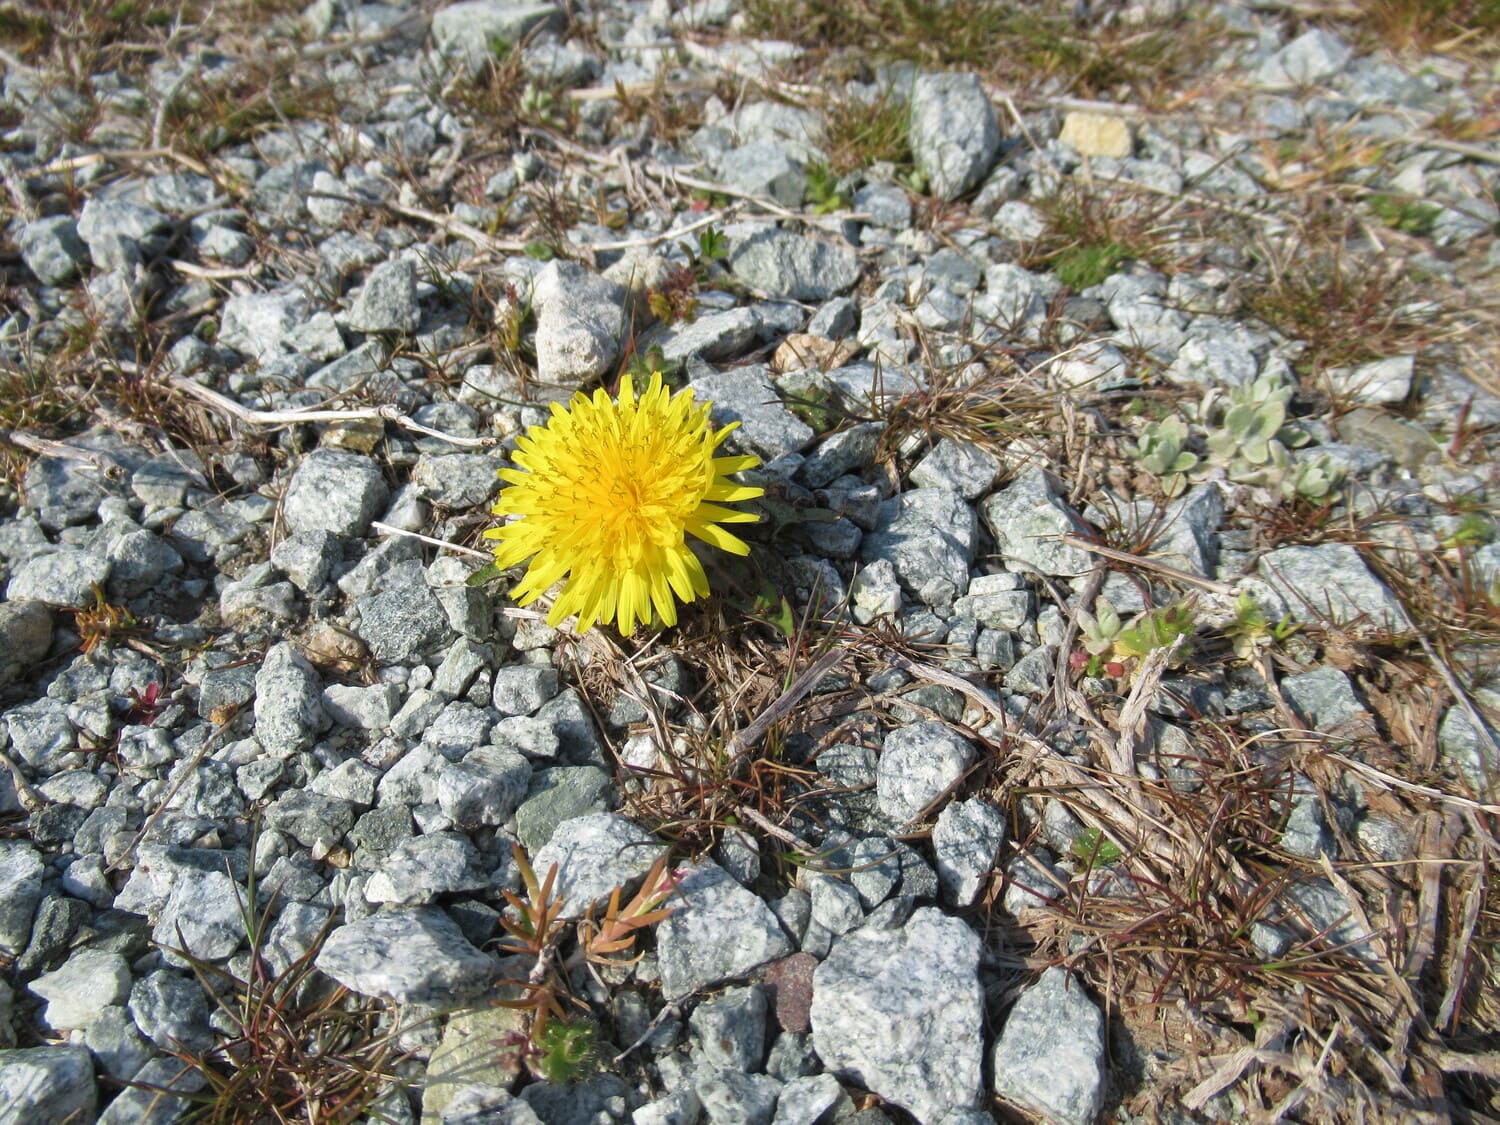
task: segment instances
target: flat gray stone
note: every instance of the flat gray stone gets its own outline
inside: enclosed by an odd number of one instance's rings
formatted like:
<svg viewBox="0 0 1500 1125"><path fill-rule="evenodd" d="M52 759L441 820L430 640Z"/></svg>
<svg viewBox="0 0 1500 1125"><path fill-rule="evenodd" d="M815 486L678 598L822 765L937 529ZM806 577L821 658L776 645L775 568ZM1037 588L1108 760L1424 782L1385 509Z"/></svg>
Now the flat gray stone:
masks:
<svg viewBox="0 0 1500 1125"><path fill-rule="evenodd" d="M217 342L264 365L295 350L292 341L295 334L311 315L312 307L307 293L296 286L278 292L236 295L225 303Z"/></svg>
<svg viewBox="0 0 1500 1125"><path fill-rule="evenodd" d="M677 890L670 903L673 913L656 927L658 955L664 995L670 1000L680 1000L704 988L745 977L759 967L792 953L792 946L774 914L762 899L739 885L732 876L711 861L687 866L680 871Z"/></svg>
<svg viewBox="0 0 1500 1125"><path fill-rule="evenodd" d="M30 559L17 568L6 587L6 601L33 601L55 606L81 609L93 606L95 602L95 587L103 588L110 576L111 564L108 558L78 549L64 547L56 551Z"/></svg>
<svg viewBox="0 0 1500 1125"><path fill-rule="evenodd" d="M64 1045L0 1051L0 1122L4 1125L40 1125L44 1122L93 1121L97 1099L92 1057L83 1045Z"/></svg>
<svg viewBox="0 0 1500 1125"><path fill-rule="evenodd" d="M1024 990L1011 1010L991 1054L995 1095L1058 1125L1092 1125L1102 1107L1105 1079L1104 1018L1080 982L1062 968L1047 968L1037 982Z"/></svg>
<svg viewBox="0 0 1500 1125"><path fill-rule="evenodd" d="M943 438L910 472L911 483L922 488L941 488L959 493L966 500L973 501L990 490L999 476L1001 466L998 459L988 451L971 442Z"/></svg>
<svg viewBox="0 0 1500 1125"><path fill-rule="evenodd" d="M973 760L975 747L943 723L926 721L898 728L887 735L879 757L876 786L878 806L885 815L904 823L916 817L934 800L960 778Z"/></svg>
<svg viewBox="0 0 1500 1125"><path fill-rule="evenodd" d="M561 767L535 771L532 775L526 800L515 810L516 834L528 853L534 855L549 842L558 825L577 817L607 811L612 787L610 776L606 771L595 766Z"/></svg>
<svg viewBox="0 0 1500 1125"><path fill-rule="evenodd" d="M1058 537L1064 534L1077 534L1082 523L1068 506L1056 496L1052 483L1043 469L1024 470L1007 488L982 503L981 512L994 532L1001 558L1027 564L1046 576L1072 577L1087 573L1092 565L1092 558L1086 551L1059 542Z"/></svg>
<svg viewBox="0 0 1500 1125"><path fill-rule="evenodd" d="M1354 547L1341 543L1327 543L1318 545L1285 547L1268 553L1259 560L1258 573L1283 602L1293 621L1312 624L1325 620L1333 624L1366 633L1399 632L1410 628L1406 615L1390 590L1370 572Z"/></svg>
<svg viewBox="0 0 1500 1125"><path fill-rule="evenodd" d="M537 274L533 288L533 307L536 317L537 393L543 398L567 399L581 386L610 370L619 354L619 342L626 326L624 288L572 262L552 260Z"/></svg>
<svg viewBox="0 0 1500 1125"><path fill-rule="evenodd" d="M966 924L933 908L918 909L901 929L859 929L835 941L828 955L815 972L811 1014L813 1045L828 1070L851 1080L910 1112L920 1123L935 1123L951 1110L977 1107L981 1098L982 998L978 975L980 942Z"/></svg>
<svg viewBox="0 0 1500 1125"><path fill-rule="evenodd" d="M431 902L437 895L482 890L489 884L488 876L481 868L478 852L467 836L451 832L437 832L408 839L392 850L369 877L365 886L365 898L372 903L390 903L410 906Z"/></svg>
<svg viewBox="0 0 1500 1125"><path fill-rule="evenodd" d="M766 462L799 450L814 438L813 430L783 403L765 365L753 365L698 376L692 380L696 401L712 403L711 420L719 427L738 421L740 426L728 439L729 444L758 456Z"/></svg>
<svg viewBox="0 0 1500 1125"><path fill-rule="evenodd" d="M667 849L651 833L616 813L600 813L570 819L558 825L547 844L532 856L532 866L543 879L555 863L559 867L553 894L563 906L564 917L578 916L617 887L626 888L621 898L625 901L635 880L641 878Z"/></svg>
<svg viewBox="0 0 1500 1125"><path fill-rule="evenodd" d="M447 913L431 906L383 911L333 930L315 960L320 970L359 994L384 997L398 1003L449 1005L481 992L494 983L499 963L474 947Z"/></svg>
<svg viewBox="0 0 1500 1125"><path fill-rule="evenodd" d="M361 598L357 603L360 615L354 630L369 648L372 655L383 663L407 663L452 640L453 632L448 617L439 600L424 582L397 587Z"/></svg>
<svg viewBox="0 0 1500 1125"><path fill-rule="evenodd" d="M512 0L462 0L437 10L432 14L431 29L434 42L440 52L461 61L471 76L478 76L491 57L491 43L497 41L509 44L519 44L535 27L561 24L561 10L553 4L516 2Z"/></svg>
<svg viewBox="0 0 1500 1125"><path fill-rule="evenodd" d="M1334 667L1322 667L1303 673L1284 676L1279 685L1287 700L1302 718L1315 730L1326 732L1334 730L1343 724L1366 714L1365 708L1357 696L1347 675Z"/></svg>
<svg viewBox="0 0 1500 1125"><path fill-rule="evenodd" d="M800 235L769 224L738 224L723 231L730 247L727 263L731 273L741 282L771 298L800 301L821 301L849 290L857 283L862 273L856 250L846 244L817 237Z"/></svg>
<svg viewBox="0 0 1500 1125"><path fill-rule="evenodd" d="M132 979L129 964L120 953L97 949L84 948L75 952L57 970L40 975L28 985L29 990L48 1002L43 1017L48 1026L59 1031L86 1028L99 1018L105 1007L123 1005L128 996Z"/></svg>

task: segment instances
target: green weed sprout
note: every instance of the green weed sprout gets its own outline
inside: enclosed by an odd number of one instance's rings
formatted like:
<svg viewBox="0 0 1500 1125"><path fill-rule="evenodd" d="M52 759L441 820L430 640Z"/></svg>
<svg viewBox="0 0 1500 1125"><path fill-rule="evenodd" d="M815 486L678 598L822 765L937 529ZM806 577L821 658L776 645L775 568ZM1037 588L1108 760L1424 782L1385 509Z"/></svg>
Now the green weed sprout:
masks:
<svg viewBox="0 0 1500 1125"><path fill-rule="evenodd" d="M1141 466L1160 480L1167 496L1176 496L1185 489L1187 481L1186 474L1198 466L1200 458L1185 448L1189 435L1188 425L1175 415L1145 426L1131 451Z"/></svg>
<svg viewBox="0 0 1500 1125"><path fill-rule="evenodd" d="M1300 625L1293 623L1289 613L1274 624L1258 602L1249 594L1241 593L1237 600L1234 620L1226 626L1225 632L1231 641L1236 658L1246 662L1254 662L1262 650L1283 643L1300 629Z"/></svg>
<svg viewBox="0 0 1500 1125"><path fill-rule="evenodd" d="M576 1018L570 1022L555 1020L548 1021L536 1039L536 1052L532 1064L543 1079L556 1085L567 1085L590 1076L598 1067L597 1029L594 1023L584 1018Z"/></svg>
<svg viewBox="0 0 1500 1125"><path fill-rule="evenodd" d="M1180 665L1189 653L1188 639L1197 627L1192 599L1144 611L1125 625L1114 607L1103 597L1095 601L1095 613L1079 610L1077 616L1084 652L1073 654L1072 664L1091 676L1108 675L1118 678L1124 674L1127 660L1145 657L1155 650L1177 646L1172 663Z"/></svg>

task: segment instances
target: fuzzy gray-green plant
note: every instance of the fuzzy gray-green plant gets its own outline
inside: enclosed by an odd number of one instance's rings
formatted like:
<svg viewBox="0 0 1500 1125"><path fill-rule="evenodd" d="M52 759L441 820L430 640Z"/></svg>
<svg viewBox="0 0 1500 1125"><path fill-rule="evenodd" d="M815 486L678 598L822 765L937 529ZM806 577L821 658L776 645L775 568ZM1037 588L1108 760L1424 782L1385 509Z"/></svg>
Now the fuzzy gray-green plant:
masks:
<svg viewBox="0 0 1500 1125"><path fill-rule="evenodd" d="M1227 407L1217 389L1208 393L1200 410L1200 419L1206 427L1212 423L1206 442L1210 461L1222 467L1230 479L1238 483L1279 487L1291 466L1288 449L1305 443L1309 436L1297 427L1287 424L1287 406L1294 388L1271 376L1264 376L1230 391Z"/></svg>
<svg viewBox="0 0 1500 1125"><path fill-rule="evenodd" d="M1292 465L1280 480L1280 490L1283 498L1289 500L1299 498L1311 501L1322 501L1328 499L1336 490L1345 477L1344 471L1327 453L1314 457L1302 459Z"/></svg>
<svg viewBox="0 0 1500 1125"><path fill-rule="evenodd" d="M1185 448L1190 434L1186 422L1174 415L1145 426L1131 451L1142 467L1160 479L1164 490L1170 496L1175 496L1182 492L1187 482L1186 474L1199 465L1200 458Z"/></svg>

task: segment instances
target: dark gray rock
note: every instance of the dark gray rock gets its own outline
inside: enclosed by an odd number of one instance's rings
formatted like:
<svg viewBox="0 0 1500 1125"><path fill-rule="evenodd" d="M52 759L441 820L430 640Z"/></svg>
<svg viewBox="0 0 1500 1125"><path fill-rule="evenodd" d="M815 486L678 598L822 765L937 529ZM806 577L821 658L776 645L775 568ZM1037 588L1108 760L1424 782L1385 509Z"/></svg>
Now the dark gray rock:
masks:
<svg viewBox="0 0 1500 1125"><path fill-rule="evenodd" d="M417 298L415 265L408 258L395 258L375 267L354 299L348 317L348 326L355 331L367 333L397 332L410 333L417 329L421 316Z"/></svg>
<svg viewBox="0 0 1500 1125"><path fill-rule="evenodd" d="M195 981L163 968L150 973L135 982L131 989L128 1006L133 1021L145 1037L165 1051L181 1050L202 1051L212 1045L214 1032L210 1029L208 1002L202 989Z"/></svg>
<svg viewBox="0 0 1500 1125"><path fill-rule="evenodd" d="M611 781L608 772L593 766L578 766L538 770L532 775L526 799L516 810L516 834L528 853L534 855L548 843L559 824L578 817L608 810Z"/></svg>
<svg viewBox="0 0 1500 1125"><path fill-rule="evenodd" d="M689 1017L689 1025L703 1060L709 1067L724 1068L750 1074L759 1073L765 1058L767 1001L764 990L758 986L728 989L700 1004Z"/></svg>
<svg viewBox="0 0 1500 1125"><path fill-rule="evenodd" d="M0 841L0 951L16 957L25 949L31 934L33 919L42 891L43 864L39 854L30 844L19 841Z"/></svg>
<svg viewBox="0 0 1500 1125"><path fill-rule="evenodd" d="M441 604L423 581L360 598L357 604L360 616L355 629L374 657L384 663L406 663L451 639L452 633L447 616Z"/></svg>
<svg viewBox="0 0 1500 1125"><path fill-rule="evenodd" d="M32 671L35 664L46 656L51 647L54 630L52 614L42 602L29 600L8 600L0 605L0 687L11 683Z"/></svg>
<svg viewBox="0 0 1500 1125"><path fill-rule="evenodd" d="M451 510L462 510L488 503L501 484L496 472L505 463L500 459L484 454L447 453L438 455L423 454L412 471L412 483L419 488L424 498Z"/></svg>
<svg viewBox="0 0 1500 1125"><path fill-rule="evenodd" d="M53 216L30 221L22 229L16 241L27 267L46 285L61 285L75 279L88 264L88 252L78 234L77 225L71 216Z"/></svg>
<svg viewBox="0 0 1500 1125"><path fill-rule="evenodd" d="M98 1125L174 1125L196 1104L189 1096L201 1090L207 1082L201 1071L186 1066L178 1059L159 1057L149 1061L130 1077L135 1084L118 1094L98 1119Z"/></svg>

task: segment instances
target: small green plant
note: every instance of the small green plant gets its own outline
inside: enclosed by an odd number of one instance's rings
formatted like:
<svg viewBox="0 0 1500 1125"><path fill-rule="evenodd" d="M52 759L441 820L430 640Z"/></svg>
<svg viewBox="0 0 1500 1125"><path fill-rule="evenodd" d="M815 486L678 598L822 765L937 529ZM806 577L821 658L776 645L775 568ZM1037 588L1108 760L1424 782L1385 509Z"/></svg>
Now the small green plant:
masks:
<svg viewBox="0 0 1500 1125"><path fill-rule="evenodd" d="M812 162L806 169L807 184L805 197L814 214L822 215L848 209L851 201L839 190L839 178L825 162Z"/></svg>
<svg viewBox="0 0 1500 1125"><path fill-rule="evenodd" d="M1441 213L1441 207L1418 200L1404 200L1390 195L1378 194L1368 197L1367 202L1371 209L1388 227L1421 237L1430 235L1436 220Z"/></svg>
<svg viewBox="0 0 1500 1125"><path fill-rule="evenodd" d="M1124 854L1121 848L1096 828L1087 828L1075 837L1070 848L1071 856L1080 863L1090 867L1111 865L1122 859Z"/></svg>
<svg viewBox="0 0 1500 1125"><path fill-rule="evenodd" d="M1328 500L1335 492L1344 479L1345 471L1327 453L1315 457L1305 458L1292 464L1280 481L1280 491L1283 499L1321 502Z"/></svg>
<svg viewBox="0 0 1500 1125"><path fill-rule="evenodd" d="M681 322L690 322L695 318L697 310L697 293L710 278L710 266L728 257L728 245L723 233L711 225L698 232L697 248L683 246L689 260L687 265L677 267L657 286L647 292L647 306L655 317L668 326Z"/></svg>
<svg viewBox="0 0 1500 1125"><path fill-rule="evenodd" d="M1494 530L1489 520L1478 512L1468 511L1461 516L1459 522L1440 542L1440 546L1445 550L1468 549L1484 545L1493 539Z"/></svg>
<svg viewBox="0 0 1500 1125"><path fill-rule="evenodd" d="M1168 496L1177 496L1186 486L1188 473L1198 465L1200 458L1185 448L1190 434L1187 424L1179 417L1171 416L1159 421L1150 423L1142 430L1139 439L1133 444L1132 453L1143 468L1160 479L1163 489Z"/></svg>
<svg viewBox="0 0 1500 1125"><path fill-rule="evenodd" d="M1206 425L1216 418L1206 442L1210 460L1225 469L1230 479L1238 483L1279 487L1290 467L1289 448L1305 444L1309 439L1305 432L1287 422L1287 407L1293 388L1272 377L1266 376L1232 390L1226 404L1220 390L1211 390L1200 407L1199 418Z"/></svg>
<svg viewBox="0 0 1500 1125"><path fill-rule="evenodd" d="M570 1022L558 1020L549 1021L536 1039L532 1066L544 1080L557 1085L566 1085L586 1078L596 1070L598 1065L597 1026L587 1018L578 1018Z"/></svg>
<svg viewBox="0 0 1500 1125"><path fill-rule="evenodd" d="M1172 662L1179 665L1189 655L1189 639L1197 626L1191 599L1141 612L1126 625L1111 603L1103 597L1096 599L1094 613L1078 610L1077 617L1084 651L1073 653L1071 664L1091 676L1107 675L1116 678L1124 675L1128 660L1144 657L1157 649L1177 646Z"/></svg>
<svg viewBox="0 0 1500 1125"><path fill-rule="evenodd" d="M1120 265L1131 256L1126 247L1114 242L1108 242L1070 247L1059 252L1050 263L1060 282L1072 290L1080 291L1099 284L1115 272Z"/></svg>
<svg viewBox="0 0 1500 1125"><path fill-rule="evenodd" d="M1230 638L1236 658L1253 663L1263 650L1282 644L1300 629L1300 625L1293 623L1289 614L1283 616L1279 621L1273 622L1255 599L1247 593L1241 593L1237 600L1234 620L1226 626L1225 633Z"/></svg>
<svg viewBox="0 0 1500 1125"><path fill-rule="evenodd" d="M1169 606L1150 609L1136 616L1115 638L1114 651L1118 656L1133 657L1144 657L1156 649L1176 647L1175 663L1181 663L1188 654L1188 641L1197 626L1192 600L1188 599Z"/></svg>

